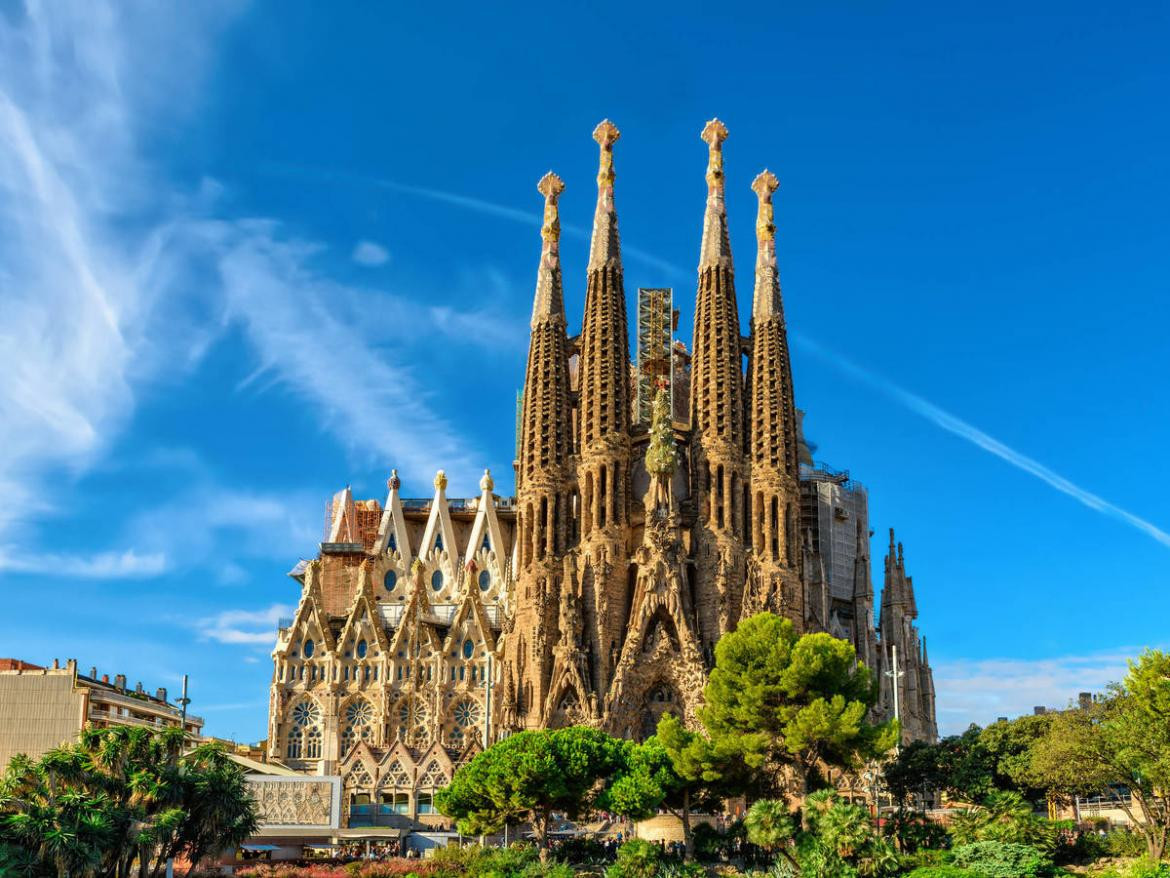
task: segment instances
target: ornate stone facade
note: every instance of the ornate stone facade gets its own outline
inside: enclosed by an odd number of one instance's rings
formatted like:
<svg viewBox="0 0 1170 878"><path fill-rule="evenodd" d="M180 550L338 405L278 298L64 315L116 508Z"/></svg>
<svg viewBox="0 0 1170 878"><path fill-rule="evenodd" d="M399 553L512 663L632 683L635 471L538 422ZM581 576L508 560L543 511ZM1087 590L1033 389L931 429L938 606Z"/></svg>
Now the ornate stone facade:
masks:
<svg viewBox="0 0 1170 878"><path fill-rule="evenodd" d="M350 807L369 806L376 818L427 817L435 790L487 742L519 729L587 723L627 736L643 736L668 709L693 723L715 643L746 614L765 608L784 614L801 630L831 630L852 640L861 655L889 670L889 648L897 641L906 685L913 651L913 684L905 699L908 735L933 737L933 688L924 650L917 649L912 592L899 557L887 572L880 645L873 624L873 590L869 583L868 533L857 532L857 569L847 628L835 624L829 584L818 550L801 525L798 423L777 262L773 199L779 181L768 171L757 176L757 245L751 334L741 337L724 195L723 146L728 129L714 119L701 132L708 154L692 355L675 342L673 383L660 385L649 430L634 417L627 313L614 191L617 127L605 120L594 131L600 157L581 335L570 337L564 307L558 202L565 183L552 172L539 181L544 213L527 367L518 423L515 499L498 497L486 470L476 500L448 500L441 472L431 500L404 500L394 473L385 506L340 492L330 505L329 531L318 557L292 571L303 587L295 617L281 628L275 649L269 732L270 756L298 769L342 774Z"/></svg>

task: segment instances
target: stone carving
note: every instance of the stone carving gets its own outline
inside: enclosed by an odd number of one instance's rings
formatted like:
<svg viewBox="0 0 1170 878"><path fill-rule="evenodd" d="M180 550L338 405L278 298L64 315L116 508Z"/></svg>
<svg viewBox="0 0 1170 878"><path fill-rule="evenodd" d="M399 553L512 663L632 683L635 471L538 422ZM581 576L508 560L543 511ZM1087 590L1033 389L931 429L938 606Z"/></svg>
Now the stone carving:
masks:
<svg viewBox="0 0 1170 878"><path fill-rule="evenodd" d="M332 783L312 780L278 781L257 780L249 778L249 789L258 806L260 826L329 826L332 821L331 807L333 787Z"/></svg>

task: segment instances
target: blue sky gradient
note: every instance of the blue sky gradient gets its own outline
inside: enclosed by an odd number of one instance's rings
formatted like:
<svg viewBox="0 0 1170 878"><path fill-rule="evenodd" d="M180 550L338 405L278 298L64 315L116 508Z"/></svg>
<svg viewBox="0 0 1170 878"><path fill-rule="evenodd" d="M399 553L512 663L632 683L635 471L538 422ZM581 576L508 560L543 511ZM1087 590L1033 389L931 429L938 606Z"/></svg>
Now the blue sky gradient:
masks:
<svg viewBox="0 0 1170 878"><path fill-rule="evenodd" d="M411 5L208 2L178 18L168 10L94 2L0 4L0 592L0 653L44 663L56 656L172 689L184 671L211 734L263 737L274 625L300 593L285 571L316 550L328 495L344 485L381 500L390 467L399 468L407 494L427 495L435 468L446 467L454 496L472 493L484 465L509 490L514 418L539 248L539 177L551 167L565 179L563 261L571 332L580 324L596 165L592 127L607 115L621 127L616 186L629 301L638 286L673 286L688 344L705 186L701 125L716 114L727 123L727 201L745 326L754 258L752 178L766 166L781 178L776 220L798 400L820 457L869 486L877 582L885 527L899 529L935 668L944 731L1065 700L1120 676L1126 655L1165 642L1170 580L1167 378L1170 262L1168 119L1170 12L1165 4L720 4L595 4L587 8L449 3L439 15Z"/></svg>

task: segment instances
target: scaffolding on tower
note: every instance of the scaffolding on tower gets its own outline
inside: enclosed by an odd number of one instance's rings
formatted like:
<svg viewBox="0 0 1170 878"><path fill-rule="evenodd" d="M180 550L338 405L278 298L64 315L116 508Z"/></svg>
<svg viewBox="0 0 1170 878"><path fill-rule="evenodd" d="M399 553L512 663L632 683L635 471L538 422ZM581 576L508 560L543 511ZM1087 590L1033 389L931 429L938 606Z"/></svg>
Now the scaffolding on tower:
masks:
<svg viewBox="0 0 1170 878"><path fill-rule="evenodd" d="M662 381L671 396L669 411L673 411L673 373L672 338L676 315L672 307L672 288L638 288L637 344L637 376L636 421L640 425L648 428L651 421L652 406L656 392Z"/></svg>

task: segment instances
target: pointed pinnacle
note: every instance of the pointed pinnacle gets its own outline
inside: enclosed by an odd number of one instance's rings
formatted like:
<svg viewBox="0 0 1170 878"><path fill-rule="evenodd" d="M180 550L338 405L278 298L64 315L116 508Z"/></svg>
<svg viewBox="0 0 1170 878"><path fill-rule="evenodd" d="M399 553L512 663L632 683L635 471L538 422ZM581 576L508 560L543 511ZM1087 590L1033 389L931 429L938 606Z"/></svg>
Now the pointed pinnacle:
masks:
<svg viewBox="0 0 1170 878"><path fill-rule="evenodd" d="M701 139L709 145L709 151L706 178L708 193L704 220L699 267L700 271L717 266L733 269L724 201L724 182L722 146L728 135L727 127L717 119L713 119L706 124L701 133Z"/></svg>
<svg viewBox="0 0 1170 878"><path fill-rule="evenodd" d="M776 227L774 221L773 193L779 188L779 182L775 175L766 169L754 179L751 187L758 197L758 210L756 227L757 251L755 286L753 300L753 320L762 321L775 316L782 316L782 305L776 253Z"/></svg>
<svg viewBox="0 0 1170 878"><path fill-rule="evenodd" d="M564 323L559 257L559 246L560 228L558 200L565 187L563 180L550 170L539 181L537 188L545 199L541 232L542 248L531 322L533 327L543 320L549 319Z"/></svg>
<svg viewBox="0 0 1170 878"><path fill-rule="evenodd" d="M598 194L591 239L590 256L588 268L594 270L612 264L620 268L620 244L614 200L614 183L616 175L614 168L613 146L620 137L620 132L610 120L605 119L594 129L593 138L600 146L599 168L597 178Z"/></svg>

